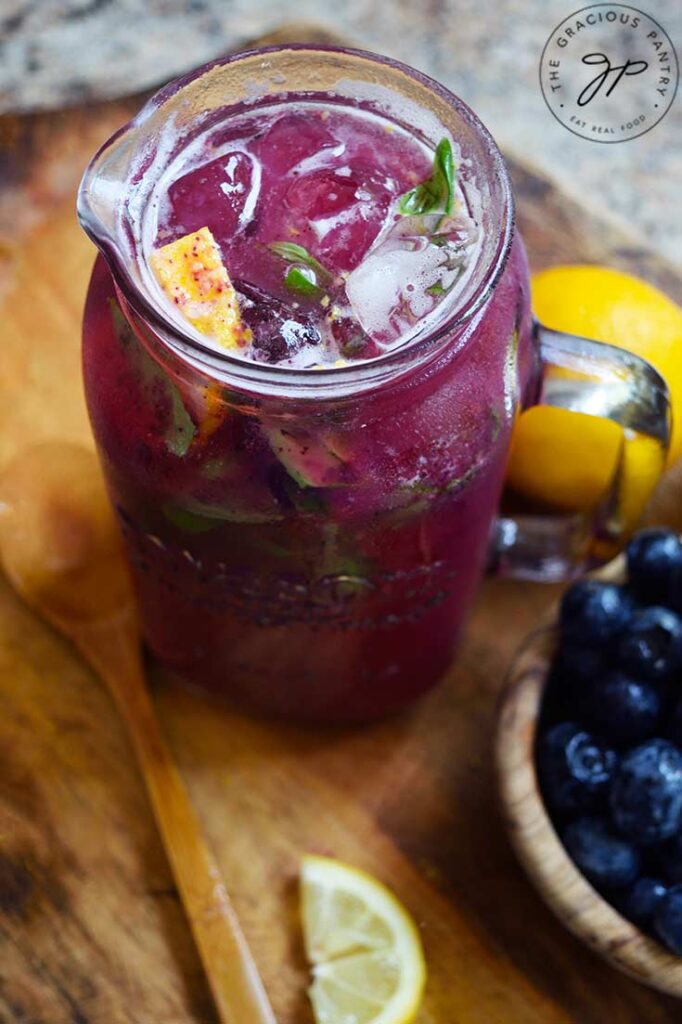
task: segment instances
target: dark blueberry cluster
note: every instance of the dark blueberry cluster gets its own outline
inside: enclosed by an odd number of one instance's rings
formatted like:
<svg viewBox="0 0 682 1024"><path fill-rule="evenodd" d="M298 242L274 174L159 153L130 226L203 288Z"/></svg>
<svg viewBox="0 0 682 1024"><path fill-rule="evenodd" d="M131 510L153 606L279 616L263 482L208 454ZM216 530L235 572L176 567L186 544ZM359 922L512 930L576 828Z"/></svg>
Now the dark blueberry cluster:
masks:
<svg viewBox="0 0 682 1024"><path fill-rule="evenodd" d="M682 542L671 530L653 529L640 532L627 548L628 583L621 585L588 579L577 582L564 595L559 616L560 642L547 686L536 751L539 780L547 807L570 855L587 879L624 915L682 957Z"/></svg>
<svg viewBox="0 0 682 1024"><path fill-rule="evenodd" d="M304 346L317 346L321 340L320 334L309 316L299 310L295 313L283 303L257 286L241 280L234 280L240 299L240 307L246 326L251 330L253 355L259 361L273 363L285 361L293 356Z"/></svg>

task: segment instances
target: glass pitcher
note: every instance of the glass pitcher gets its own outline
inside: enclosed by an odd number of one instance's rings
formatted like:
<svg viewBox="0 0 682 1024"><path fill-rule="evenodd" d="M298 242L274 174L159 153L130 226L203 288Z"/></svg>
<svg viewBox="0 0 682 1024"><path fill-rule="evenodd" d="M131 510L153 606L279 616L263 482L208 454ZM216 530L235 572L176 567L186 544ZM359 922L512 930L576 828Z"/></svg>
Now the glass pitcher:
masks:
<svg viewBox="0 0 682 1024"><path fill-rule="evenodd" d="M513 197L504 161L488 132L465 104L433 80L397 62L360 51L288 45L238 54L211 64L164 88L98 152L84 175L78 202L80 221L99 249L86 304L82 349L86 394L97 445L130 560L147 644L158 658L195 685L260 713L333 721L371 718L401 709L435 684L452 661L460 631L485 568L536 579L559 580L609 559L621 546L632 517L623 512L623 495L631 492L632 445L646 443L663 467L670 428L666 385L650 365L623 350L544 329L530 315L528 263L514 221ZM310 372L219 353L191 329L181 330L155 295L144 258L148 207L154 184L181 150L206 129L244 113L301 101L359 105L393 120L433 146L446 134L460 146L462 184L478 190L483 242L455 309L436 327L375 359ZM498 515L512 428L518 410L540 402L612 419L622 427L621 454L608 492L599 506L586 516Z"/></svg>

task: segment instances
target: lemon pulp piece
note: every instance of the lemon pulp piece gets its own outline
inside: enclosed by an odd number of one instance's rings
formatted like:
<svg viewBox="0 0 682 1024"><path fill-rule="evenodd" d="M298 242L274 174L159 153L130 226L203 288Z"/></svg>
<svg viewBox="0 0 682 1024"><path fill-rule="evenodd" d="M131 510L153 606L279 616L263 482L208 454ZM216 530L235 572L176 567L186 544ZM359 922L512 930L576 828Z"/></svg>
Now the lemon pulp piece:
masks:
<svg viewBox="0 0 682 1024"><path fill-rule="evenodd" d="M216 241L207 226L153 251L150 260L151 266L165 294L183 316L200 332L211 336L227 350L245 346L251 339L251 332L243 326L235 290L224 265Z"/></svg>
<svg viewBox="0 0 682 1024"><path fill-rule="evenodd" d="M303 858L301 873L301 910L307 957L312 965L313 981L309 993L317 1024L406 1024L414 1018L420 1003L426 976L422 945L414 922L395 896L381 883L364 872L331 858L310 855Z"/></svg>

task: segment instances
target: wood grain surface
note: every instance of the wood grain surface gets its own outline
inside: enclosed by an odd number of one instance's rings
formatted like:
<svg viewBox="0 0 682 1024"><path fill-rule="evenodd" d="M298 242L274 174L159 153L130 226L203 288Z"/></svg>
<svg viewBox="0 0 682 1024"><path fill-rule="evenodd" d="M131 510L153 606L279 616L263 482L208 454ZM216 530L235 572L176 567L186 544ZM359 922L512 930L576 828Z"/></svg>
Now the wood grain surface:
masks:
<svg viewBox="0 0 682 1024"><path fill-rule="evenodd" d="M392 886L422 927L430 977L418 1024L671 1024L682 1019L682 1005L641 987L606 966L561 927L526 881L507 843L496 803L491 742L496 700L513 651L556 596L556 588L488 580L482 589L457 663L442 686L408 714L366 729L314 731L254 721L200 698L153 672L158 713L224 875L281 1024L311 1024L296 904L296 869L302 851L328 852L366 868ZM36 619L0 579L0 1022L9 1024L216 1024L211 1002L124 732L109 696L64 640ZM94 250L76 224L73 197L84 163L98 145L140 104L128 101L51 115L0 121L4 186L0 199L0 241L4 290L0 305L0 467L22 444L52 436L91 443L80 384L79 320ZM513 163L521 223L536 267L566 259L604 261L641 273L680 299L682 283L663 262L567 201L531 169Z"/></svg>

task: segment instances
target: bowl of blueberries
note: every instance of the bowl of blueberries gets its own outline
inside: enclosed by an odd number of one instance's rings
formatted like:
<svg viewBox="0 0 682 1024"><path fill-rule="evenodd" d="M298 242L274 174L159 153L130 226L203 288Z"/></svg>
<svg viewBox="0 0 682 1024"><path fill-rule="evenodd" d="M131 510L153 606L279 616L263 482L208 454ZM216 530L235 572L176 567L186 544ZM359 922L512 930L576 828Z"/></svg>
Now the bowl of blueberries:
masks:
<svg viewBox="0 0 682 1024"><path fill-rule="evenodd" d="M503 695L498 723L496 754L501 802L513 847L539 891L564 924L615 966L653 987L682 998L682 541L674 531L657 527L636 534L625 551L606 571L576 581L563 595L555 622L530 637L520 652Z"/></svg>

